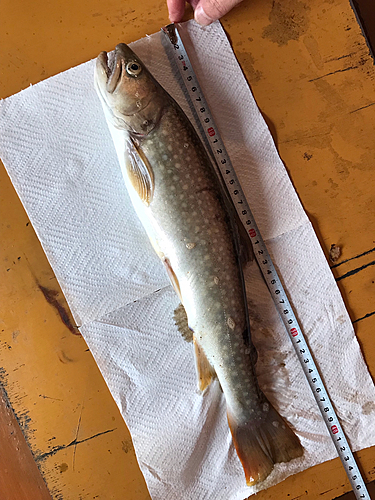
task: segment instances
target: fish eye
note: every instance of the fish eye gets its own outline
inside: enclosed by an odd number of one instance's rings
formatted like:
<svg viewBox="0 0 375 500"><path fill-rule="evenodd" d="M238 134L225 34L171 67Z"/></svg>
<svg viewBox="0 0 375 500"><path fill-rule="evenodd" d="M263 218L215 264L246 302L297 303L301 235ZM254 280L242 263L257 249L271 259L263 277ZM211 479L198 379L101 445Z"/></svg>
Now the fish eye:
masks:
<svg viewBox="0 0 375 500"><path fill-rule="evenodd" d="M134 61L131 61L126 64L126 71L129 75L133 76L137 76L141 73L142 69L141 65Z"/></svg>

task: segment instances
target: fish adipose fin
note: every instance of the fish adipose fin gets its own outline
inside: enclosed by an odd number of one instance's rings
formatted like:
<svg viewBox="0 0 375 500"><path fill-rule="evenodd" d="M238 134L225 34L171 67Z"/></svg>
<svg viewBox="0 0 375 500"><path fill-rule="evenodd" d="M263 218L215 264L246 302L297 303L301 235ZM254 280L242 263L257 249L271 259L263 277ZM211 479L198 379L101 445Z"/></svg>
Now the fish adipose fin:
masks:
<svg viewBox="0 0 375 500"><path fill-rule="evenodd" d="M261 481L265 480L274 468L274 464L282 462L288 462L293 459L300 457L303 453L303 448L298 438L274 408L267 402L263 402L264 417L262 420L245 422L239 421L228 411L228 420L234 444L244 470L247 485L252 486Z"/></svg>
<svg viewBox="0 0 375 500"><path fill-rule="evenodd" d="M188 320L186 311L183 305L179 303L179 306L175 309L173 317L176 325L177 325L178 329L185 341L189 342L193 342L193 332L190 328L188 324Z"/></svg>
<svg viewBox="0 0 375 500"><path fill-rule="evenodd" d="M152 168L142 150L130 136L127 142L127 149L126 168L128 176L132 185L142 201L147 206L151 203L154 191L154 174Z"/></svg>
<svg viewBox="0 0 375 500"><path fill-rule="evenodd" d="M212 381L216 376L216 372L212 366L209 362L203 350L200 346L196 340L195 336L193 336L194 350L195 357L196 367L198 378L198 387L200 391L204 391L208 387Z"/></svg>

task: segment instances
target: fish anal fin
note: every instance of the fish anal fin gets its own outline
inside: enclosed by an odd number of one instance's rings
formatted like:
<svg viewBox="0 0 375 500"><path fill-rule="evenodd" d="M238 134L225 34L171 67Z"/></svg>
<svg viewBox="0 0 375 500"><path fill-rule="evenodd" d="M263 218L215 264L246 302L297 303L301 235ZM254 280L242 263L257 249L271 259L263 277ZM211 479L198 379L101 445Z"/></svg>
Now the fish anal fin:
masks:
<svg viewBox="0 0 375 500"><path fill-rule="evenodd" d="M199 390L203 392L210 384L216 376L216 372L212 366L209 362L203 350L197 341L194 334L193 338L195 359L198 378L198 386Z"/></svg>
<svg viewBox="0 0 375 500"><path fill-rule="evenodd" d="M232 434L233 442L245 473L247 486L252 486L266 479L268 475L272 472L275 463L288 462L303 455L303 449L298 438L287 424L266 399L262 405L262 410L264 414L261 419L244 421L242 420L237 420L228 407L227 413L229 426Z"/></svg>
<svg viewBox="0 0 375 500"><path fill-rule="evenodd" d="M181 302L174 312L174 319L176 326L177 324L178 329L185 341L189 342L193 342L193 332L190 328L188 324L188 319L186 311L183 305L182 306Z"/></svg>
<svg viewBox="0 0 375 500"><path fill-rule="evenodd" d="M154 190L154 175L153 170L142 150L136 142L130 137L127 142L127 147L126 170L130 181L134 189L144 204L148 206L152 201Z"/></svg>

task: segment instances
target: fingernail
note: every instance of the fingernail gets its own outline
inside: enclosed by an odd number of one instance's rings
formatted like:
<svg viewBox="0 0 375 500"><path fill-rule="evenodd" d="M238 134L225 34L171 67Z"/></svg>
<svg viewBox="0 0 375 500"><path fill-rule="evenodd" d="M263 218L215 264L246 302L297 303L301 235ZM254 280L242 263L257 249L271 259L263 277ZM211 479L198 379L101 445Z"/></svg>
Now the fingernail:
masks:
<svg viewBox="0 0 375 500"><path fill-rule="evenodd" d="M213 22L214 20L212 19L206 14L201 5L198 5L195 10L194 15L195 21L202 26L207 26Z"/></svg>

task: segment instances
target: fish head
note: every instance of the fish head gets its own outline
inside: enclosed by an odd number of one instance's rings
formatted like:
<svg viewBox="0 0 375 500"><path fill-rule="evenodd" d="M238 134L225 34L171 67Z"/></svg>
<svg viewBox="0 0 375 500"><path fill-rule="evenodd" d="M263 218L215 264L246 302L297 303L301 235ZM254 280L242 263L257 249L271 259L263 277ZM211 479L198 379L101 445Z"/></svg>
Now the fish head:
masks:
<svg viewBox="0 0 375 500"><path fill-rule="evenodd" d="M96 88L112 124L117 128L124 129L137 136L144 136L150 133L157 125L161 117L163 106L163 96L161 88L142 62L126 44L120 43L112 53L101 52L97 58L95 72L95 82Z"/></svg>

